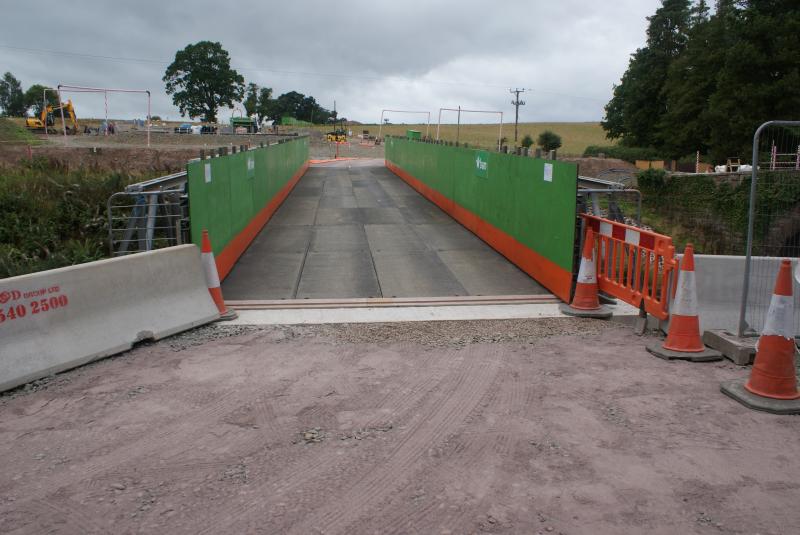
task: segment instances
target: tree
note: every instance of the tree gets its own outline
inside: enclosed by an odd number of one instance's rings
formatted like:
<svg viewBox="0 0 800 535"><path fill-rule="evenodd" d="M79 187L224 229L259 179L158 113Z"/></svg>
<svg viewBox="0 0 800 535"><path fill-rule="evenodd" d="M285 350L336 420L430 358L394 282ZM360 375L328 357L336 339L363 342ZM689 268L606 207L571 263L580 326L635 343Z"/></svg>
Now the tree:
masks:
<svg viewBox="0 0 800 535"><path fill-rule="evenodd" d="M521 141L521 146L526 148L530 148L533 144L534 143L533 139L529 134L525 134Z"/></svg>
<svg viewBox="0 0 800 535"><path fill-rule="evenodd" d="M709 142L713 159L719 162L730 156L746 156L750 155L753 133L760 124L771 119L800 119L800 94L796 91L800 83L800 6L793 0L746 0L741 8L726 4L728 21L737 37L724 51L724 60L717 77L717 89L708 101L708 117L712 124Z"/></svg>
<svg viewBox="0 0 800 535"><path fill-rule="evenodd" d="M256 84L250 82L247 87L246 97L243 103L247 115L251 117L255 116L256 120L260 123L264 120L269 117L272 104L272 88L260 87Z"/></svg>
<svg viewBox="0 0 800 535"><path fill-rule="evenodd" d="M549 151L559 149L562 145L562 140L560 136L553 132L549 130L544 130L538 137L537 142L540 147L545 151Z"/></svg>
<svg viewBox="0 0 800 535"><path fill-rule="evenodd" d="M231 68L229 54L224 50L219 42L201 41L195 44L191 44L176 53L174 62L168 66L163 77L167 93L173 96L173 102L179 109L181 114L193 118L201 116L205 122L216 122L217 110L221 107L231 107L243 98L245 89L244 78L235 70Z"/></svg>
<svg viewBox="0 0 800 535"><path fill-rule="evenodd" d="M46 96L47 104L55 109L59 104L58 99L58 95L55 89L39 84L33 84L25 91L24 98L24 104L26 111L30 111L35 116L40 116L44 103L43 98L45 94L44 91L47 90Z"/></svg>
<svg viewBox="0 0 800 535"><path fill-rule="evenodd" d="M6 72L0 82L0 108L3 114L9 116L24 116L26 111L25 100L20 81L13 76L11 72Z"/></svg>
<svg viewBox="0 0 800 535"><path fill-rule="evenodd" d="M646 46L637 50L632 56L627 70L624 74L620 84L615 86L613 96L605 108L606 115L601 124L611 139L622 138L625 144L637 146L656 146L661 144L657 124L661 116L666 111L666 100L661 90L671 62L685 49L691 16L690 4L689 0L662 0L662 5L653 16L648 17L647 41Z"/></svg>

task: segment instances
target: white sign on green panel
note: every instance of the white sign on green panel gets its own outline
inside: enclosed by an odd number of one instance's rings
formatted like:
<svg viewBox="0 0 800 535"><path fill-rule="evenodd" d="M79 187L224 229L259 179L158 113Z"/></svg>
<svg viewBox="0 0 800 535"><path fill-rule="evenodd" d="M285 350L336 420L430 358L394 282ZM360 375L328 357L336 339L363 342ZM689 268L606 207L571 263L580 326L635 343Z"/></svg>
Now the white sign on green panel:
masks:
<svg viewBox="0 0 800 535"><path fill-rule="evenodd" d="M544 166L544 181L551 182L552 182L553 178L553 164L549 163L545 163Z"/></svg>
<svg viewBox="0 0 800 535"><path fill-rule="evenodd" d="M489 164L489 155L488 151L479 150L475 152L475 159L474 163L475 167L474 169L475 175L481 178L488 178L489 174L488 170Z"/></svg>

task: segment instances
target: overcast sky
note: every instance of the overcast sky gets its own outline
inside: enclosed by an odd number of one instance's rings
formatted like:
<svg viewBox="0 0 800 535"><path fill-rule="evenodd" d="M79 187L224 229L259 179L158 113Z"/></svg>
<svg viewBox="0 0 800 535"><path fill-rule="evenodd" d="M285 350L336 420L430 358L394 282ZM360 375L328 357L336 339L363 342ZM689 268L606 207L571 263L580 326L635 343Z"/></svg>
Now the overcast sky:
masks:
<svg viewBox="0 0 800 535"><path fill-rule="evenodd" d="M342 116L364 122L377 122L383 108L430 111L434 123L440 106L504 111L506 122L514 120L509 87L526 88L520 121L599 121L603 116L603 107L628 64L629 55L645 42L646 19L661 3L657 0L619 0L605 3L592 0L522 1L441 0L235 1L201 0L69 1L27 0L5 3L0 24L0 72L11 71L26 87L34 83L148 89L153 92L153 114L178 120L179 116L160 79L177 50L200 40L220 41L231 56L233 65L248 81L273 88L275 95L293 90L315 97L325 108L336 106ZM109 95L109 116L120 118L145 117L147 105L142 97ZM79 117L103 117L103 95L71 94ZM471 115L464 122L495 122L491 116ZM414 116L391 115L392 122L414 122ZM232 112L225 110L219 116L226 121ZM453 115L442 122L455 122Z"/></svg>

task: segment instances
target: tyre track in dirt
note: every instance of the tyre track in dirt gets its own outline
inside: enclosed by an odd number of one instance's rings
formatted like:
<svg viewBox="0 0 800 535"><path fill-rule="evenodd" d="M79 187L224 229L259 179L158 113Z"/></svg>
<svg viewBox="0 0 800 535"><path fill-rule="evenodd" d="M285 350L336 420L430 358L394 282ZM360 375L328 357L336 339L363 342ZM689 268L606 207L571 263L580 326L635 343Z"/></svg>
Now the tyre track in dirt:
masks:
<svg viewBox="0 0 800 535"><path fill-rule="evenodd" d="M256 500L244 500L213 511L203 511L203 515L208 514L207 520L197 524L204 527L204 533L247 531L242 525L252 521L251 513L264 505L261 501L267 493L277 499L287 495L301 496L312 507L327 500L329 496L324 492L325 483L338 484L342 481L361 476L369 463L376 463L369 450L359 455L351 455L343 459L321 447L309 455L301 455L282 464L278 473L253 474L253 484L248 487L248 495L258 496ZM404 375L400 384L387 392L371 391L365 396L357 397L358 407L351 407L352 400L347 400L348 408L365 408L386 409L392 416L395 428L401 427L407 422L411 423L424 418L417 412L433 394L441 389L441 383L446 378L449 367L437 364L430 373L419 376L417 367L402 370ZM374 417L369 419L363 427L386 424L385 418ZM452 355L437 353L436 357L445 360ZM285 519L286 529L293 523L295 519ZM265 472L273 467L262 466L261 470ZM429 361L431 356L424 360Z"/></svg>
<svg viewBox="0 0 800 535"><path fill-rule="evenodd" d="M465 418L462 428L445 442L448 447L438 456L428 462L420 472L425 474L421 481L413 480L387 500L407 497L415 487L437 484L440 493L448 487L469 479L465 471L472 471L474 467L487 464L487 455L501 460L504 455L511 454L521 441L501 432L480 430L487 413L498 416L494 428L501 429L505 427L506 415L515 413L524 408L524 386L518 379L519 375L510 371L505 361L493 381L471 413ZM398 535L410 532L408 527L413 526L415 532L426 533L439 529L446 529L452 533L465 533L475 529L472 516L467 521L460 506L429 498L427 504L420 508L412 506L401 507L375 506L370 517L381 518L380 524L374 528L385 533ZM383 519L380 511L392 510L392 516Z"/></svg>
<svg viewBox="0 0 800 535"><path fill-rule="evenodd" d="M426 415L407 431L404 438L395 447L389 457L372 470L368 472L337 499L329 500L325 507L317 510L298 526L292 526L291 533L308 533L315 529L336 533L341 531L345 526L362 515L364 508L379 500L403 482L411 478L416 471L412 469L414 463L424 456L430 447L440 442L462 423L480 401L494 378L499 364L497 359L480 360L471 350L465 350L460 356L461 363L446 387L441 389L442 395L430 406L426 408Z"/></svg>
<svg viewBox="0 0 800 535"><path fill-rule="evenodd" d="M166 463L162 466L144 470L139 469L140 460L156 455L160 458L172 460L181 459L185 449L182 445L195 443L208 432L208 422L217 422L246 403L246 391L229 388L214 395L202 390L198 390L206 402L204 406L187 414L172 417L160 423L158 429L138 436L137 440L129 441L118 435L114 441L87 453L87 460L80 464L80 470L69 471L63 470L43 480L47 483L40 486L30 499L46 499L58 495L59 491L73 485L82 484L89 490L106 484L114 478L151 476L166 479L173 478L171 467ZM179 482L182 476L190 474L192 465L201 467L205 465L184 462L177 465L174 475ZM206 463L208 468L218 469L228 465L237 455ZM275 395L281 395L283 391L292 387L297 377L290 376L285 384L275 391ZM286 352L285 358L291 358L291 351L287 347ZM13 508L23 507L25 502L16 504ZM201 384L197 387L201 389L205 386Z"/></svg>

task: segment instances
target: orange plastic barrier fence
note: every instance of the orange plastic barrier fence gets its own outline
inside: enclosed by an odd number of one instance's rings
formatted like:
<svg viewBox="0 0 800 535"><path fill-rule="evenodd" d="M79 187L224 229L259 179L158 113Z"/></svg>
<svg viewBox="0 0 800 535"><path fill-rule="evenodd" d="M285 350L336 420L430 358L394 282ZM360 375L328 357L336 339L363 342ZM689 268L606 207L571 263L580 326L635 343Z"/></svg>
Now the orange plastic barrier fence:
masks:
<svg viewBox="0 0 800 535"><path fill-rule="evenodd" d="M670 274L678 265L671 237L644 230L628 225L586 214L581 214L585 221L587 228L591 228L596 233L598 281L598 289L638 308L644 303L644 309L654 317L664 320L669 317L668 308L670 285Z"/></svg>

